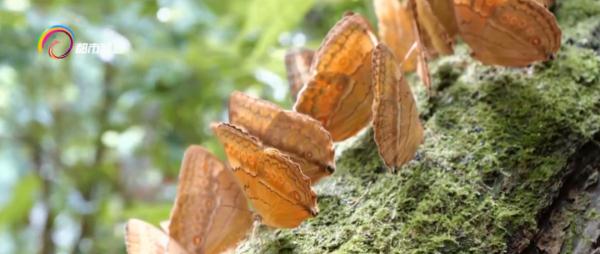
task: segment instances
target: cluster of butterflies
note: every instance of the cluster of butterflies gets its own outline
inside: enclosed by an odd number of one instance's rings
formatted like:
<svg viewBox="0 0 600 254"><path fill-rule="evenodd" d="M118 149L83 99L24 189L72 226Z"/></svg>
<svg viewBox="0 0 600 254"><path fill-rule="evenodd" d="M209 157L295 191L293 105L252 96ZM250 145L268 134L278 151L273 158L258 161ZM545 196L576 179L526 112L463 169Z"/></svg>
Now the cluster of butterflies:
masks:
<svg viewBox="0 0 600 254"><path fill-rule="evenodd" d="M473 57L486 64L518 67L550 59L560 47L560 30L552 13L545 9L553 0L381 0L373 0L379 24L379 38L374 33L368 21L359 14L347 13L329 32L318 50L294 50L285 55L292 96L296 100L293 111L283 109L272 103L237 92L232 93L229 102L229 123L215 123L210 126L225 148L228 164L224 164L203 147L191 146L186 150L181 167L176 200L168 222L161 224L161 230L141 220L130 219L126 228L126 243L129 254L148 253L219 253L233 249L245 237L255 221L277 228L295 228L305 220L318 214L317 196L310 186L335 171L333 143L349 139L371 123L380 155L388 168L397 168L411 160L423 139L423 130L411 89L402 76L404 72L417 71L425 85L429 84L427 61L437 56L451 54L455 39L459 34L473 51Z"/></svg>

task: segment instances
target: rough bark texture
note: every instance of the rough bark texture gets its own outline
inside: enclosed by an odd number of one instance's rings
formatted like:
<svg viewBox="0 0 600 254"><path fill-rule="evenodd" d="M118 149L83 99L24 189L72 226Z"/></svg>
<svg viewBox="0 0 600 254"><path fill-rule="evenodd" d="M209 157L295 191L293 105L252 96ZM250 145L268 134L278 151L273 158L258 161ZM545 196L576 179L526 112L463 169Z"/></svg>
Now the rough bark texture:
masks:
<svg viewBox="0 0 600 254"><path fill-rule="evenodd" d="M458 47L456 55L441 59L433 64L434 96L427 98L418 81L413 79L426 132L425 141L414 160L394 174L386 172L378 156L370 130L357 138L337 159L337 172L317 185L321 214L292 230L259 229L258 234L237 249L244 252L265 253L283 252L304 253L338 252L344 253L600 253L600 73L600 0L563 0L554 9L563 30L563 46L555 61L536 65L528 69L513 69L484 66L468 58L468 48Z"/></svg>

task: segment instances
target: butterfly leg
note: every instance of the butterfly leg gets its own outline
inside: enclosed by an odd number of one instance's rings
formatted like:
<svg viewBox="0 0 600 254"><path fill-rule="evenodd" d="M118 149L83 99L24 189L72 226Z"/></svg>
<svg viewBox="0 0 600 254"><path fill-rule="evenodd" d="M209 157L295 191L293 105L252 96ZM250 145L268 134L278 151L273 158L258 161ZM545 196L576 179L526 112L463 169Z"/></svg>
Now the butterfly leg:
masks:
<svg viewBox="0 0 600 254"><path fill-rule="evenodd" d="M253 222L252 229L249 241L253 242L257 241L259 245L262 245L262 241L258 236L259 230L262 223L262 217L258 214L254 214L253 217Z"/></svg>

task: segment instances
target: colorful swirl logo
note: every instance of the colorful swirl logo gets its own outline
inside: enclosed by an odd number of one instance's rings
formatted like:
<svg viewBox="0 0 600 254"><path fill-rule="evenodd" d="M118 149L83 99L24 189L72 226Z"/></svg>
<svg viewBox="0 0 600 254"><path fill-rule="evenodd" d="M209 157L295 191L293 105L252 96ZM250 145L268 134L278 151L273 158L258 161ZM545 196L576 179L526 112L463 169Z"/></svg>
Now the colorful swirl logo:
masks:
<svg viewBox="0 0 600 254"><path fill-rule="evenodd" d="M68 26L64 25L53 25L44 31L40 37L38 43L38 52L43 52L44 48L51 37L56 34L64 34L68 39L68 46L63 54L56 54L54 50L54 46L55 46L61 42L57 39L53 40L48 47L48 53L51 58L56 59L62 59L68 56L73 48L74 44L74 34L72 30Z"/></svg>

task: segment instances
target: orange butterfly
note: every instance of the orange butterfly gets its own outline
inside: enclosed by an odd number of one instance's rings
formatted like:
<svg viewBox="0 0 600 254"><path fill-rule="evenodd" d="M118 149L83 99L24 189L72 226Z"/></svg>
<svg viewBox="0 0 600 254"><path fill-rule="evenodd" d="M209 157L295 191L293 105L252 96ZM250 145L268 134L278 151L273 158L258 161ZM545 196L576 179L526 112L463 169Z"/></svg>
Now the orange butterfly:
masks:
<svg viewBox="0 0 600 254"><path fill-rule="evenodd" d="M439 55L449 55L453 53L454 34L453 34L447 29L458 29L451 24L455 23L452 15L443 15L448 13L452 14L452 4L451 0L437 0L433 1L427 0L411 0L410 2L413 8L413 12L416 17L416 23L421 35L427 43L423 43L427 48L429 58L433 58ZM445 24L444 22L450 22Z"/></svg>
<svg viewBox="0 0 600 254"><path fill-rule="evenodd" d="M169 225L169 235L191 253L220 253L235 246L241 240L245 237L252 224L252 214L248 207L248 203L232 172L212 154L200 146L190 146L185 153L181 168L178 187L174 207L171 213Z"/></svg>
<svg viewBox="0 0 600 254"><path fill-rule="evenodd" d="M389 168L395 168L399 167L412 159L423 140L423 128L419 119L419 115L412 92L399 68L395 57L389 48L383 44L379 44L375 49L373 53L373 76L375 87L375 99L373 105L373 123L374 137L381 157Z"/></svg>
<svg viewBox="0 0 600 254"><path fill-rule="evenodd" d="M132 254L145 253L219 253L235 247L237 243L245 237L252 224L252 215L242 191L231 171L209 152L200 146L191 146L186 150L183 160L180 173L176 199L168 224L168 232L161 231L149 224L139 220L130 220L127 225L126 240L128 253Z"/></svg>
<svg viewBox="0 0 600 254"><path fill-rule="evenodd" d="M545 8L553 4L554 0L408 0L402 3L406 9L413 9L416 18L417 32L420 37L420 44L427 54L428 59L436 58L439 53L443 55L452 53L452 45L456 35L460 35L473 51L473 57L486 64L519 67L526 66L537 61L544 61L550 59L560 47L560 39L561 33L555 17ZM400 4L397 0L374 0L383 40L393 48L397 56L403 56L405 52L396 50L398 44L405 45L388 38L399 37L393 35L406 33L408 26L394 27L390 20L399 20L407 14L402 13L391 17L383 11L377 11L383 9L390 11ZM418 35L416 40L407 36L406 41L419 40ZM385 6L389 8L378 7Z"/></svg>
<svg viewBox="0 0 600 254"><path fill-rule="evenodd" d="M352 13L347 13L329 32L315 56L310 72L311 78L301 91L294 107L295 111L306 114L321 122L330 133L334 141L340 141L352 136L369 124L371 117L371 107L373 96L371 74L371 53L377 41L368 22L362 16Z"/></svg>
<svg viewBox="0 0 600 254"><path fill-rule="evenodd" d="M413 157L422 140L423 134L412 93L402 78L402 68L388 57L395 57L385 46L381 45L375 50L376 40L371 32L368 22L358 14L348 14L332 28L315 56L311 69L313 76L301 92L295 107L296 111L307 114L320 121L330 132L334 141L341 141L355 134L371 122L371 118L373 114L373 126L380 153L387 165L392 168L399 167ZM415 40L409 44L404 44L396 49L410 57L420 43L415 16L409 5L405 7L381 0L377 10L396 25L406 28L407 34L414 36ZM420 53L415 56L419 61L418 70L428 82L428 70L425 64L423 50L419 49ZM386 4L399 9L392 9L404 15L405 19L394 19L388 11L384 13ZM393 36L388 39L399 39Z"/></svg>
<svg viewBox="0 0 600 254"><path fill-rule="evenodd" d="M243 127L252 135L258 138L265 144L287 154L295 163L299 164L302 172L310 178L312 183L316 183L320 179L333 173L335 169L333 143L330 135L319 122L303 114L282 109L270 102L250 97L240 92L233 92L230 97L229 106L229 119L232 124Z"/></svg>
<svg viewBox="0 0 600 254"><path fill-rule="evenodd" d="M427 59L437 55L437 51L433 47L434 43L442 40L437 37L430 38L420 23L419 18L424 19L431 16L423 15L419 15L419 9L414 1L382 0L374 0L374 7L378 20L379 34L383 42L390 47L400 62L400 67L403 72L409 72L416 70L426 88L431 88L431 81L427 63Z"/></svg>
<svg viewBox="0 0 600 254"><path fill-rule="evenodd" d="M472 0L453 0L460 34L473 51L473 57L485 64L491 64L518 67L527 66L533 62L551 59L560 47L561 32L554 15L538 2L534 0L496 0L492 1Z"/></svg>
<svg viewBox="0 0 600 254"><path fill-rule="evenodd" d="M290 228L296 227L303 221L318 214L318 210L315 193L311 188L311 183L309 178L303 174L298 164L294 163L290 157L276 149L264 145L255 137L235 125L224 123L219 123L211 126L215 134L224 146L230 165L246 196L262 219L262 223L271 227Z"/></svg>
<svg viewBox="0 0 600 254"><path fill-rule="evenodd" d="M415 71L417 67L417 54L420 51L415 48L417 41L414 26L415 20L407 1L402 2L397 0L373 0L374 8L378 23L379 36L384 43L390 47L396 56L403 57L402 62L402 72L409 72Z"/></svg>

